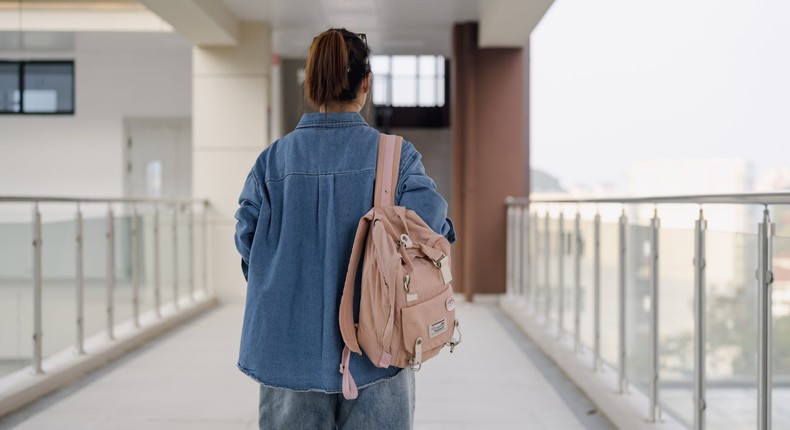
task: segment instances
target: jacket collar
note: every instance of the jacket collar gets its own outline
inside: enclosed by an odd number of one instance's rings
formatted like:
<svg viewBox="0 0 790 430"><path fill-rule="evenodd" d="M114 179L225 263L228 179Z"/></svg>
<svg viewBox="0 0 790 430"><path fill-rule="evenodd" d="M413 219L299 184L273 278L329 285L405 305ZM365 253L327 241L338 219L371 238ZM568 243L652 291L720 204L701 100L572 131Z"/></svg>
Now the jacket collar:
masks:
<svg viewBox="0 0 790 430"><path fill-rule="evenodd" d="M316 127L320 128L333 127L343 127L359 125L368 125L362 115L357 112L332 112L330 113L307 113L303 115L296 128L303 128Z"/></svg>

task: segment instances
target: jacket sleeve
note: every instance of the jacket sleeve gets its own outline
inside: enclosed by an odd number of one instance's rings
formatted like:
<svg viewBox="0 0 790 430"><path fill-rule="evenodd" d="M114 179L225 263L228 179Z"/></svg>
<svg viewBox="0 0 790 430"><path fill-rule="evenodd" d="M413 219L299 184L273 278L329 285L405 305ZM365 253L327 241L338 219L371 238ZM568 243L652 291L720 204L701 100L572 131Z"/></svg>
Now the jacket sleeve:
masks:
<svg viewBox="0 0 790 430"><path fill-rule="evenodd" d="M411 143L404 141L402 153L396 198L397 204L415 211L434 231L445 236L451 244L456 241L456 234L452 222L447 216L448 205L444 199L436 190L435 182L426 174L425 169L421 161L421 156Z"/></svg>
<svg viewBox="0 0 790 430"><path fill-rule="evenodd" d="M237 221L235 229L235 241L236 247L241 255L241 263L242 271L246 280L248 275L250 256L253 240L261 209L262 201L259 183L253 170L251 170L246 179L239 200L239 207L235 214L235 218Z"/></svg>

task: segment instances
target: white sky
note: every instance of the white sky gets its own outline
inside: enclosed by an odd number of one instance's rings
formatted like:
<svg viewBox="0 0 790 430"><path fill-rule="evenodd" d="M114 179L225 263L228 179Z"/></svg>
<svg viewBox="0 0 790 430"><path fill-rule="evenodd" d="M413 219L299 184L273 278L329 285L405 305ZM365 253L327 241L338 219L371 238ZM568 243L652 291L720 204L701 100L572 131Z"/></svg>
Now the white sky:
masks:
<svg viewBox="0 0 790 430"><path fill-rule="evenodd" d="M768 168L790 167L790 0L666 0L662 1L606 0L557 0L531 36L531 136L532 166L559 177L564 186L614 184L624 188L628 165L633 161L682 158L737 158L753 161L756 175Z"/></svg>

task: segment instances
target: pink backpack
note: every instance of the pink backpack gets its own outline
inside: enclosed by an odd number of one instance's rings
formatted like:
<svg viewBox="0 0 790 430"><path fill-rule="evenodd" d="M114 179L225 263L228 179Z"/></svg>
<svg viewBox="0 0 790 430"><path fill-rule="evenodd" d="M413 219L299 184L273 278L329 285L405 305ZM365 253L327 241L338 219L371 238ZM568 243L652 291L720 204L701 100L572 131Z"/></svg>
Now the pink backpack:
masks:
<svg viewBox="0 0 790 430"><path fill-rule="evenodd" d="M423 362L438 354L445 345L450 346L451 353L461 339L452 337L459 325L455 317L455 301L450 283L452 279L450 267L450 244L445 237L433 231L414 211L394 204L399 168L402 138L398 136L380 134L375 188L374 207L360 220L354 242L339 310L340 328L345 345L339 370L343 375L343 394L346 399L355 399L358 393L349 366L351 351L361 355L360 347L377 367L385 368L391 365L418 371ZM365 253L362 271L359 323L355 325L353 318L353 304L356 276L363 248Z"/></svg>

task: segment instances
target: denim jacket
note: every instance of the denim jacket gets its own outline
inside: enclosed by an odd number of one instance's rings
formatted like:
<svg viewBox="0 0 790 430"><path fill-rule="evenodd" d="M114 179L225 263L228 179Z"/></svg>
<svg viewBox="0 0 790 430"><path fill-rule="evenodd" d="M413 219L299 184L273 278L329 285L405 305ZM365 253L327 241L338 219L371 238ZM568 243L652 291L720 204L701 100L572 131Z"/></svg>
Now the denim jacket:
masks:
<svg viewBox="0 0 790 430"><path fill-rule="evenodd" d="M239 199L235 239L243 271L248 283L238 366L240 370L262 384L302 391L342 392L339 367L343 345L338 322L338 308L358 221L372 207L379 132L368 126L359 113L306 113L293 132L275 142L259 155L246 180ZM395 203L413 210L438 233L445 235L451 243L456 240L452 222L447 218L447 203L437 192L433 180L427 176L418 153L412 144L404 140ZM399 368L377 369L366 356L352 355L350 367L359 388L398 374ZM358 310L358 291L355 314Z"/></svg>

